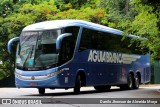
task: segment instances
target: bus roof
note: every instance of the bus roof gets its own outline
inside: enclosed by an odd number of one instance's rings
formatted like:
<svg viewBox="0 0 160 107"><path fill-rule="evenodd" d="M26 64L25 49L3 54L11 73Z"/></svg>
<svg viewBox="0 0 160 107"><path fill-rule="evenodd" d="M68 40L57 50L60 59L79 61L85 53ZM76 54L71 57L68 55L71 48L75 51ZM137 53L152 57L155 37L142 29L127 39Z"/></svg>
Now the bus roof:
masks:
<svg viewBox="0 0 160 107"><path fill-rule="evenodd" d="M33 24L27 26L21 31L39 31L46 30L57 29L69 26L79 26L96 30L106 32L115 34L120 35L122 35L123 32L119 30L112 28L108 27L98 24L96 24L94 23L81 20L53 20L51 21L46 21ZM131 35L127 35L130 37L136 38L140 38L137 36Z"/></svg>

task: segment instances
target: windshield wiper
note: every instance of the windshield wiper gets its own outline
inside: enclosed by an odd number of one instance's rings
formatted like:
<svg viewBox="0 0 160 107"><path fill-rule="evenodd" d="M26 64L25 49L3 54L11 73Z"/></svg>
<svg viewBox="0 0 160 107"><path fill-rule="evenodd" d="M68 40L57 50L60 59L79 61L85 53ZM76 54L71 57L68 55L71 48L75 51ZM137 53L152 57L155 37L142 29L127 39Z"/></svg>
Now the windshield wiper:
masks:
<svg viewBox="0 0 160 107"><path fill-rule="evenodd" d="M31 58L33 51L34 44L33 46L32 44L32 49L31 50L28 54L24 62L23 67L24 69L24 65L25 66L27 61L30 55L30 59Z"/></svg>

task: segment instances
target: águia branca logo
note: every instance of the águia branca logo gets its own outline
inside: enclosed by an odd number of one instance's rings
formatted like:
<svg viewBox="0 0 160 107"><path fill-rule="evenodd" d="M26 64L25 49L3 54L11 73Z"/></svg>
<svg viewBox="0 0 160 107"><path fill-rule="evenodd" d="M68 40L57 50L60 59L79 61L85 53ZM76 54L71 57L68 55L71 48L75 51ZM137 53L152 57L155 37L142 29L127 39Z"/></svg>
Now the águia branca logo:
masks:
<svg viewBox="0 0 160 107"><path fill-rule="evenodd" d="M141 56L137 55L132 55L120 53L112 52L98 51L94 50L90 50L88 58L88 62L98 62L113 63L126 64L130 64L135 61L139 59Z"/></svg>

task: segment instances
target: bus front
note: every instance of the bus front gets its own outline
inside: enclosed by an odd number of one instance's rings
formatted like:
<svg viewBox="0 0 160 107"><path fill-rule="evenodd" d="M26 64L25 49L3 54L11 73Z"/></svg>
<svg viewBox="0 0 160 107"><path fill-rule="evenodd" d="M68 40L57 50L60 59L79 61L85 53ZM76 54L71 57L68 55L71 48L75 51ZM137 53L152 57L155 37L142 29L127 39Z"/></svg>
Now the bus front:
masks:
<svg viewBox="0 0 160 107"><path fill-rule="evenodd" d="M45 92L45 88L62 88L73 87L73 83L74 84L70 78L71 82L69 84L68 79L68 75L66 78L65 74L69 72L69 63L66 63L73 57L73 53L74 49L73 44L70 39L72 34L70 33L64 33L64 29L54 29L52 30L32 31L22 31L21 35L20 35L16 53L16 61L15 66L16 64L15 73L15 81L16 87L20 88L24 87L25 88L38 88L40 94L44 94ZM61 50L60 52L60 48L62 48Z"/></svg>

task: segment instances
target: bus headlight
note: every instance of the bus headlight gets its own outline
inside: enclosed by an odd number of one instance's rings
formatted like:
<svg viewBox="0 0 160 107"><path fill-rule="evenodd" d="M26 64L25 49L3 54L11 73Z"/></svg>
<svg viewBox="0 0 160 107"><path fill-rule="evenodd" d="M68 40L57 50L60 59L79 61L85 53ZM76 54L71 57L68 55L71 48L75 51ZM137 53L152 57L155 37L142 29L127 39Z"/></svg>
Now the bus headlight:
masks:
<svg viewBox="0 0 160 107"><path fill-rule="evenodd" d="M15 77L20 78L21 78L21 75L15 72Z"/></svg>
<svg viewBox="0 0 160 107"><path fill-rule="evenodd" d="M56 75L56 73L54 72L52 73L46 74L47 77L51 77Z"/></svg>
<svg viewBox="0 0 160 107"><path fill-rule="evenodd" d="M48 77L56 76L57 75L63 72L64 70L65 69L61 69L61 70L47 74L45 75Z"/></svg>

